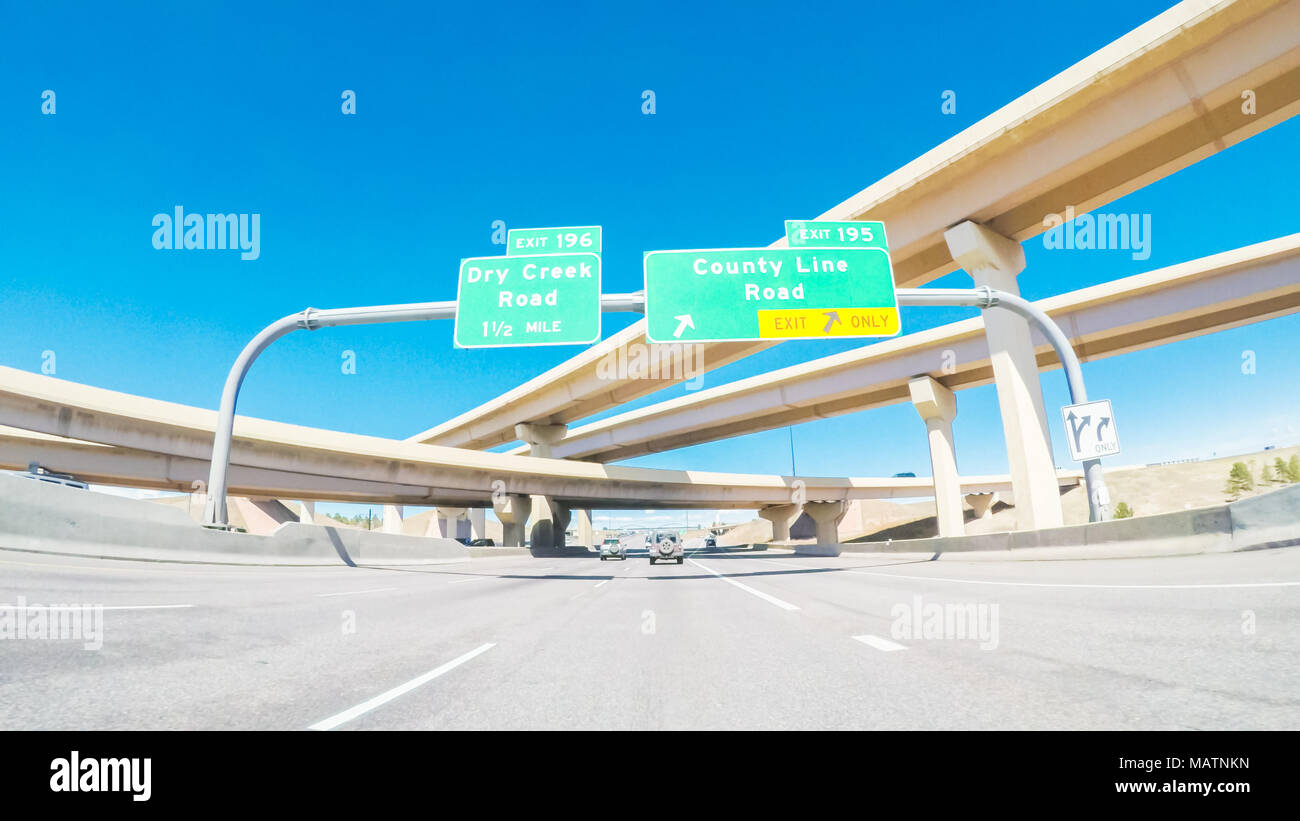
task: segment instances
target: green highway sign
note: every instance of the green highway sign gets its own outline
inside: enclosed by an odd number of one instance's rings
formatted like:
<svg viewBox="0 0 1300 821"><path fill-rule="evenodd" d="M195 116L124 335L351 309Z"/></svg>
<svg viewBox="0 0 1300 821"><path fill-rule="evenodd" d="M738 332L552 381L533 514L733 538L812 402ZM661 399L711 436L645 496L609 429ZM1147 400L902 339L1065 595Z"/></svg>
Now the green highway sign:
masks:
<svg viewBox="0 0 1300 821"><path fill-rule="evenodd" d="M847 248L785 249L764 248L666 251L650 251L644 258L647 340L657 343L700 341L745 341L773 339L894 336L901 330L889 252L878 248Z"/></svg>
<svg viewBox="0 0 1300 821"><path fill-rule="evenodd" d="M787 241L790 248L809 247L831 247L888 248L884 223L877 221L821 221L785 220Z"/></svg>
<svg viewBox="0 0 1300 821"><path fill-rule="evenodd" d="M596 343L600 338L600 257L594 253L564 254L471 258L462 260L459 275L454 341L458 348L510 347Z"/></svg>
<svg viewBox="0 0 1300 821"><path fill-rule="evenodd" d="M600 253L602 249L602 226L578 226L573 227L510 229L507 233L507 255L512 256L580 252L589 252Z"/></svg>

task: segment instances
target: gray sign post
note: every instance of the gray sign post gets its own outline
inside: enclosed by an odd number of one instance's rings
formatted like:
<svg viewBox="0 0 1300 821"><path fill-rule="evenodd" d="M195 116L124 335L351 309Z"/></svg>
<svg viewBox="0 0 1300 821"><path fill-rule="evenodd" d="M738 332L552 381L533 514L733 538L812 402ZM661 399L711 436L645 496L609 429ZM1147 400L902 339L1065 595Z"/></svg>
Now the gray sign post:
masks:
<svg viewBox="0 0 1300 821"><path fill-rule="evenodd" d="M338 326L456 318L456 301L433 302L320 310L312 308L284 317L265 328L247 344L234 363L223 388L214 440L204 517L204 526L228 529L228 514L226 500L230 451L236 407L241 384L256 358L277 339L299 329L308 330ZM644 312L644 298L640 293L604 295L600 296L600 311L605 312Z"/></svg>
<svg viewBox="0 0 1300 821"><path fill-rule="evenodd" d="M241 352L230 371L223 390L214 440L204 519L206 527L228 528L226 499L230 450L238 394L244 378L256 358L275 340L297 329L314 330L323 327L456 318L456 302L449 301L324 310L308 309L285 317L263 329ZM949 305L1012 310L1038 326L1056 352L1065 372L1072 404L1088 402L1080 364L1068 338L1048 314L1018 295L983 287L972 289L896 289L897 306ZM1083 461L1091 521L1109 520L1109 499L1100 460L1092 457ZM639 293L601 295L599 308L603 312L645 312L645 294Z"/></svg>

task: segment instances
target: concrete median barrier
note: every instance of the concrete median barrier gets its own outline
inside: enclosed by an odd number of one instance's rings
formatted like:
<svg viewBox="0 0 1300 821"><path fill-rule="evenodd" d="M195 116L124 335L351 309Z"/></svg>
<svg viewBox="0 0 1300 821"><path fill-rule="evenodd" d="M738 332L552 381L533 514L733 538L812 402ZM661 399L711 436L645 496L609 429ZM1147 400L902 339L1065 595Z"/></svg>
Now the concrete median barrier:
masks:
<svg viewBox="0 0 1300 821"><path fill-rule="evenodd" d="M1288 546L1300 544L1300 483L1265 495L1241 500L1230 505L1233 543L1237 549L1253 549Z"/></svg>
<svg viewBox="0 0 1300 821"><path fill-rule="evenodd" d="M881 554L891 556L910 555L932 559L1009 560L1146 557L1222 552L1300 545L1300 485L1294 485L1261 495L1226 504L1155 515L1028 531L994 533L965 536L839 544L787 545L800 555L824 556Z"/></svg>
<svg viewBox="0 0 1300 821"><path fill-rule="evenodd" d="M22 478L0 473L0 549L134 560L226 564L320 565L384 565L435 563L466 560L474 556L473 551L453 539L404 536L337 527L286 522L268 536L201 528L180 509Z"/></svg>

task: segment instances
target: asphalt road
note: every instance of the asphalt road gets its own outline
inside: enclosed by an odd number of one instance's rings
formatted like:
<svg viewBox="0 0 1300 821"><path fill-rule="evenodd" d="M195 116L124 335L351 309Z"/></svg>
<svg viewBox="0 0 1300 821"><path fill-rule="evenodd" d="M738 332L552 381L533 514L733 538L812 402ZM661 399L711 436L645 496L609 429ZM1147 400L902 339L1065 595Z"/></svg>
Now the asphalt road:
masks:
<svg viewBox="0 0 1300 821"><path fill-rule="evenodd" d="M103 610L102 648L87 649L85 640L0 639L0 729L626 729L841 728L1300 729L1300 548L1178 558L1042 562L918 562L689 551L686 564L650 564L639 547L628 560L507 558L408 568L240 568L85 559L0 550L0 605L99 604Z"/></svg>

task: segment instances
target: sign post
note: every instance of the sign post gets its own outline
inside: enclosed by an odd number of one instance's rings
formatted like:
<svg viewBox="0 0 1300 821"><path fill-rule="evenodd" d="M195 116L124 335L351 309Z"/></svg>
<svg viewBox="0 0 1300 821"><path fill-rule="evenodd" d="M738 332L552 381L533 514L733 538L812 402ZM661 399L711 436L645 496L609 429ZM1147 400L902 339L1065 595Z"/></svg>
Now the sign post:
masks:
<svg viewBox="0 0 1300 821"><path fill-rule="evenodd" d="M513 347L596 343L600 338L601 299L600 295L601 261L598 253L577 253L468 258L462 261L459 276L454 341L457 348Z"/></svg>
<svg viewBox="0 0 1300 821"><path fill-rule="evenodd" d="M669 251L651 251L644 258L647 340L657 343L894 336L900 329L892 266L884 248L845 248L783 249L766 248Z"/></svg>

